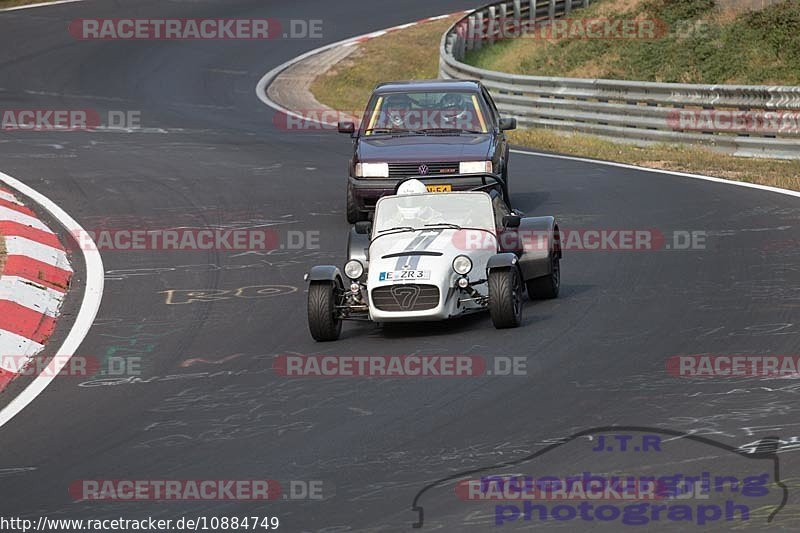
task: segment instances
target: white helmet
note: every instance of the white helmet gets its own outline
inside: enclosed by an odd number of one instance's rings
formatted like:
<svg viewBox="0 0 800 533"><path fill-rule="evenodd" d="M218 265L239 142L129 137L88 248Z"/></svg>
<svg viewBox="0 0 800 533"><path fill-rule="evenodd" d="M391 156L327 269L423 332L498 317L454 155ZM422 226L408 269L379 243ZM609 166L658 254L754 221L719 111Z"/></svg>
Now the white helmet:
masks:
<svg viewBox="0 0 800 533"><path fill-rule="evenodd" d="M398 187L397 195L401 195L422 194L428 192L426 187L421 181L414 179L406 181Z"/></svg>

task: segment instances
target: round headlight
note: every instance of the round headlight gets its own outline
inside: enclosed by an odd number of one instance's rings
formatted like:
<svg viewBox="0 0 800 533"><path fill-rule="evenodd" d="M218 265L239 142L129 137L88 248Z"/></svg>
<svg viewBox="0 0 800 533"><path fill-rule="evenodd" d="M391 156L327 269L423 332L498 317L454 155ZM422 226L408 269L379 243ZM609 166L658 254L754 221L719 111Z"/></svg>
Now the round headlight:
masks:
<svg viewBox="0 0 800 533"><path fill-rule="evenodd" d="M463 255L458 255L454 260L452 265L455 272L461 275L465 275L469 273L473 267L472 262L468 257Z"/></svg>
<svg viewBox="0 0 800 533"><path fill-rule="evenodd" d="M347 262L344 268L345 273L349 279L358 279L362 276L364 272L364 268L360 261L356 260L352 260Z"/></svg>

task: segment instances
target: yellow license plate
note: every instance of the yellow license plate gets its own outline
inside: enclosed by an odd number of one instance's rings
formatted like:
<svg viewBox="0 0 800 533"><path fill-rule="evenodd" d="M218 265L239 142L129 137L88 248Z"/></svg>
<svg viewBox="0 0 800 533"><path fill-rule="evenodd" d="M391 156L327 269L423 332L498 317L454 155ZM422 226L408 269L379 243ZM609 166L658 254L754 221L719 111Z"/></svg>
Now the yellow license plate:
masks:
<svg viewBox="0 0 800 533"><path fill-rule="evenodd" d="M452 192L452 184L442 184L440 185L427 185L428 192L433 192L437 193L442 192Z"/></svg>

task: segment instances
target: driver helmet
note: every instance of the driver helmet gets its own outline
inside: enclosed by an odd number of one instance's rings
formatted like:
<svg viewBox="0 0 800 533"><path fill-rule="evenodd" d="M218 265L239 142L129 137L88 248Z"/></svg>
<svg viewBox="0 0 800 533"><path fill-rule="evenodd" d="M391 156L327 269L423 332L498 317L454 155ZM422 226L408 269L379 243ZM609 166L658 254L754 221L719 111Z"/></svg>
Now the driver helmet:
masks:
<svg viewBox="0 0 800 533"><path fill-rule="evenodd" d="M404 221L411 221L418 220L421 213L422 209L419 205L414 205L414 199L409 198L401 201L398 206L398 210L401 216ZM427 188L421 181L414 179L410 179L401 184L397 191L397 195L402 196L421 194L427 193Z"/></svg>
<svg viewBox="0 0 800 533"><path fill-rule="evenodd" d="M398 195L423 194L427 192L427 188L420 180L414 179L410 179L401 184L397 192Z"/></svg>
<svg viewBox="0 0 800 533"><path fill-rule="evenodd" d="M441 99L440 104L442 111L442 116L445 121L451 122L457 119L465 118L471 107L467 95L456 93L447 93Z"/></svg>
<svg viewBox="0 0 800 533"><path fill-rule="evenodd" d="M394 127L403 127L405 123L405 114L412 108L413 103L410 97L405 94L391 94L386 97L385 102L385 108L387 111L387 117Z"/></svg>

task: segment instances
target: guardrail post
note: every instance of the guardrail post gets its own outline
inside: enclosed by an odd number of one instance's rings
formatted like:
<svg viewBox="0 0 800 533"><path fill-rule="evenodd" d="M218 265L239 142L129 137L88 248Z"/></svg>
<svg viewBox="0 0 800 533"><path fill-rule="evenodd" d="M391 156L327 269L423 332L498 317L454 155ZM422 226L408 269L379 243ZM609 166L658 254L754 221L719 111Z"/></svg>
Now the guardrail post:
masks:
<svg viewBox="0 0 800 533"><path fill-rule="evenodd" d="M537 12L537 0L529 0L530 11L529 12L529 19L533 21L534 20L536 20Z"/></svg>
<svg viewBox="0 0 800 533"><path fill-rule="evenodd" d="M520 21L521 19L521 0L513 0L513 4L514 18L515 21Z"/></svg>
<svg viewBox="0 0 800 533"><path fill-rule="evenodd" d="M589 7L590 0L583 0L583 6L584 8Z"/></svg>
<svg viewBox="0 0 800 533"><path fill-rule="evenodd" d="M487 43L490 45L494 43L497 23L496 18L496 7L491 5L488 9L487 32Z"/></svg>
<svg viewBox="0 0 800 533"><path fill-rule="evenodd" d="M473 44L473 48L478 50L482 48L482 42L484 35L484 26L483 13L479 11L476 15L476 21L475 28L476 30L474 34L475 38Z"/></svg>
<svg viewBox="0 0 800 533"><path fill-rule="evenodd" d="M498 34L496 39L503 40L507 39L511 36L508 34L509 30L508 9L507 5L504 3L500 5L500 12L498 22Z"/></svg>
<svg viewBox="0 0 800 533"><path fill-rule="evenodd" d="M556 0L549 0L548 13L548 18L551 20L555 19Z"/></svg>
<svg viewBox="0 0 800 533"><path fill-rule="evenodd" d="M564 0L564 17L568 16L571 12L572 8L572 0Z"/></svg>

